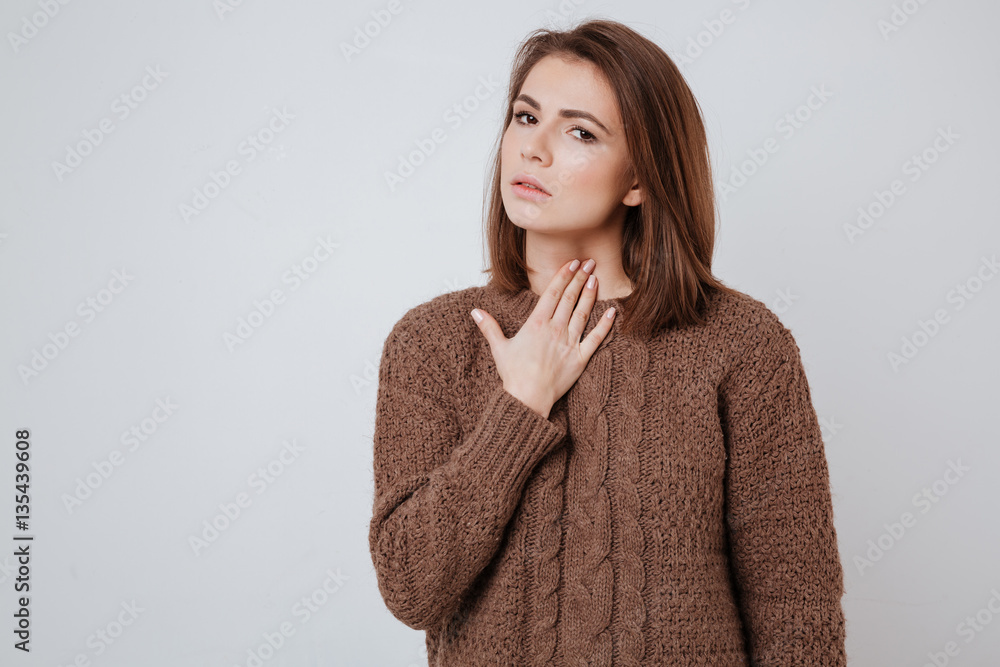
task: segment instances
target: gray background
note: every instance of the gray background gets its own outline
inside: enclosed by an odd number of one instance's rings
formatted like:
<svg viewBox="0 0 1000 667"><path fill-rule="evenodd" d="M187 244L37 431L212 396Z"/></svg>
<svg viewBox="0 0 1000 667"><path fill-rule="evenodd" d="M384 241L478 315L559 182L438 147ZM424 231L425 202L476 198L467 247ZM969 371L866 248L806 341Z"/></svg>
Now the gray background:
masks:
<svg viewBox="0 0 1000 667"><path fill-rule="evenodd" d="M808 3L784 1L483 3L368 3L268 2L125 3L16 0L0 8L3 109L0 246L3 369L0 441L0 663L14 665L246 665L281 627L292 630L263 665L424 665L423 636L392 618L379 597L367 545L376 372L384 337L405 310L440 293L482 283L481 211L487 156L499 129L511 56L529 30L596 16L624 21L676 58L704 109L719 192L720 229L714 270L726 282L768 303L797 337L823 425L847 590L848 650L852 665L923 665L954 641L948 665L988 665L1000 651L1000 542L996 527L999 238L993 192L997 177L997 4L978 1ZM31 429L32 652L13 650L14 431ZM385 178L411 156L419 165L393 188ZM212 521L225 528L200 547L191 545ZM375 35L355 54L343 52L366 28ZM118 617L131 622L109 645L97 632L117 632ZM248 500L231 522L219 507ZM233 344L241 318L253 320L244 338ZM78 166L58 168L81 143ZM445 140L417 154L436 130ZM196 191L210 196L193 216ZM876 214L858 226L859 208ZM220 177L230 160L240 173ZM146 439L121 438L135 427Z"/></svg>

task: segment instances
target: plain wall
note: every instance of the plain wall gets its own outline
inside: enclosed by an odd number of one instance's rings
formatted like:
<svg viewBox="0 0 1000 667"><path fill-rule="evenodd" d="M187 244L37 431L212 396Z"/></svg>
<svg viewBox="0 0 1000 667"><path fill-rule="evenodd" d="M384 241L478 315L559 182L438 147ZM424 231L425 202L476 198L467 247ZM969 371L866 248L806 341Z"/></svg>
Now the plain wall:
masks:
<svg viewBox="0 0 1000 667"><path fill-rule="evenodd" d="M376 375L384 336L406 310L441 293L483 283L482 202L490 149L499 133L511 56L528 31L596 16L622 21L654 40L677 60L705 112L718 190L719 230L714 271L727 283L769 304L797 337L824 432L847 592L848 650L852 665L922 665L954 643L948 665L986 665L1000 650L1000 538L996 531L998 362L997 89L996 4L981 1L711 2L416 3L230 2L133 3L17 1L3 3L0 261L3 366L0 425L0 613L5 639L0 662L13 665L250 665L253 651L268 665L424 665L424 636L391 617L378 593L368 547ZM13 650L15 534L32 534L30 653ZM15 431L30 429L30 527L14 528ZM386 178L403 160L421 163L393 187ZM272 656L264 639L288 631Z"/></svg>

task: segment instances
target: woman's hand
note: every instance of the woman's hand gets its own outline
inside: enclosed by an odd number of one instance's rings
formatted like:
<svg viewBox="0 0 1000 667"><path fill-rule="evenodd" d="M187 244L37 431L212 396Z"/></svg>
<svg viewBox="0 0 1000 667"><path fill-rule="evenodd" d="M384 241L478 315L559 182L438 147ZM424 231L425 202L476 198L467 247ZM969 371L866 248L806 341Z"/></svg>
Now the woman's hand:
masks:
<svg viewBox="0 0 1000 667"><path fill-rule="evenodd" d="M595 265L594 260L588 260L582 267L577 259L557 272L528 318L514 337L508 340L494 317L480 309L473 309L472 314L489 345L505 390L546 418L555 402L577 381L592 356L612 326L614 312L611 308L584 340L580 340L596 301L597 278L590 275Z"/></svg>

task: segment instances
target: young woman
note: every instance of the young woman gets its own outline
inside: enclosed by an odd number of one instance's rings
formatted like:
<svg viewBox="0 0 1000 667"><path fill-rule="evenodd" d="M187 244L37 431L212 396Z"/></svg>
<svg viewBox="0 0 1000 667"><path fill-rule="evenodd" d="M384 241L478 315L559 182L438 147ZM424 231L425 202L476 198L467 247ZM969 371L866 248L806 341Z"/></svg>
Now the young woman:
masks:
<svg viewBox="0 0 1000 667"><path fill-rule="evenodd" d="M444 294L407 312L392 329L382 350L374 441L374 497L370 547L380 592L390 612L410 627L425 630L430 665L577 665L846 666L843 585L824 447L798 347L789 331L762 302L725 286L711 274L715 216L706 135L696 101L673 62L658 46L620 23L596 19L567 31L535 30L515 57L502 136L494 167L487 220L491 280L487 285Z"/></svg>

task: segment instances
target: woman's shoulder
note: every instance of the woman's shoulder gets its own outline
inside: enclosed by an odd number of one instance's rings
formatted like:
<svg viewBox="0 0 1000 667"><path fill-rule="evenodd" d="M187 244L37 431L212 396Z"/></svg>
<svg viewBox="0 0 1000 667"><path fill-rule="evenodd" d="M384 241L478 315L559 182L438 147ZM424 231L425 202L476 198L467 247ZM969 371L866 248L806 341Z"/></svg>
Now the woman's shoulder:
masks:
<svg viewBox="0 0 1000 667"><path fill-rule="evenodd" d="M770 356L786 360L800 353L792 332L782 321L776 312L763 301L744 292L731 288L727 290L713 290L706 301L706 334L722 347L729 350L732 362L765 356Z"/></svg>
<svg viewBox="0 0 1000 667"><path fill-rule="evenodd" d="M421 350L425 357L432 357L440 361L461 356L463 349L468 346L473 334L480 334L470 314L472 309L480 306L484 288L480 286L474 286L437 295L407 309L390 329L385 345L398 344L406 345L414 351Z"/></svg>
<svg viewBox="0 0 1000 667"><path fill-rule="evenodd" d="M763 301L745 292L729 287L725 290L712 289L708 294L706 312L709 319L713 320L719 325L725 327L783 327L781 320L775 312Z"/></svg>

